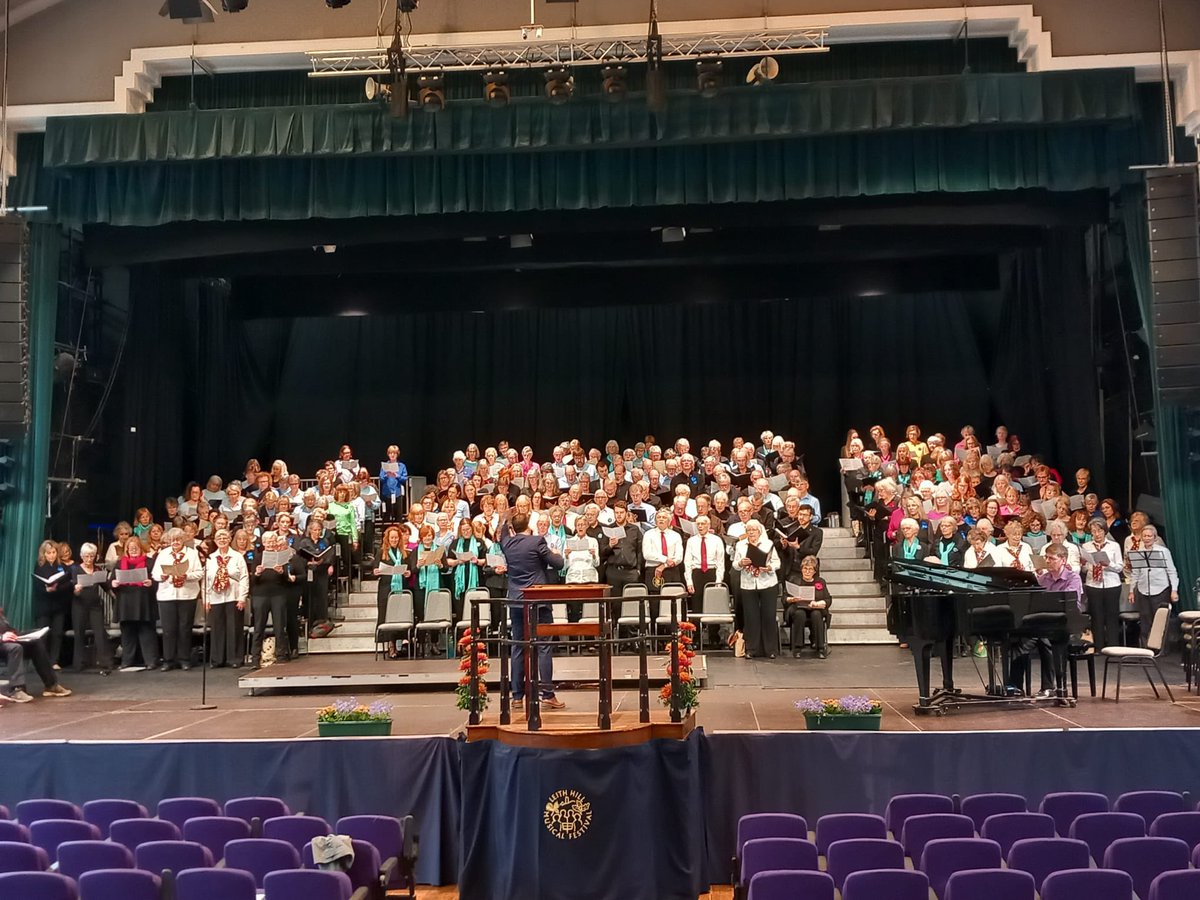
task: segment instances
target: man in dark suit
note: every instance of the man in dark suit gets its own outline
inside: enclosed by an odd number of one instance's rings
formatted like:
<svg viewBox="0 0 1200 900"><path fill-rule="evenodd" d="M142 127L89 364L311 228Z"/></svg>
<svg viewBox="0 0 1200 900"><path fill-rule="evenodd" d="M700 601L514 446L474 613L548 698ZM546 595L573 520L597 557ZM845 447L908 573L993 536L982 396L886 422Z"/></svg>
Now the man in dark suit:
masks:
<svg viewBox="0 0 1200 900"><path fill-rule="evenodd" d="M511 529L500 541L506 559L509 599L522 600L526 587L547 583L546 569L560 570L565 567L564 559L548 549L544 537L530 534L528 516L517 512L510 521ZM523 606L514 603L509 610L511 631L513 642L512 657L513 707L522 708L525 694L525 651L521 642L525 640L525 620ZM555 696L553 680L552 644L546 640L537 644L537 662L542 706L551 709L563 709L566 704ZM539 603L531 613L537 623L551 623L553 619L550 607Z"/></svg>

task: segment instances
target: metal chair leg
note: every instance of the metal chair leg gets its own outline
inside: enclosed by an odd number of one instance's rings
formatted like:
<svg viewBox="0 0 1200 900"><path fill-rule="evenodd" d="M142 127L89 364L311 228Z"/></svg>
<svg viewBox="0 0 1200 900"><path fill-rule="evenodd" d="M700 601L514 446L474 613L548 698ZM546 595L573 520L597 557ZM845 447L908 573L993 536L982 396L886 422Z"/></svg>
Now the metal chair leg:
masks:
<svg viewBox="0 0 1200 900"><path fill-rule="evenodd" d="M1117 676L1116 681L1115 698L1115 702L1119 702L1119 698L1122 676L1124 665L1122 660L1118 660Z"/></svg>
<svg viewBox="0 0 1200 900"><path fill-rule="evenodd" d="M1106 699L1107 682L1110 658L1106 656L1104 659L1104 668L1102 686L1101 698Z"/></svg>
<svg viewBox="0 0 1200 900"><path fill-rule="evenodd" d="M1153 690L1156 699L1161 699L1158 691L1148 667L1142 666L1143 670Z"/></svg>
<svg viewBox="0 0 1200 900"><path fill-rule="evenodd" d="M1175 701L1170 686L1165 678L1157 659L1153 660L1157 672L1168 694L1169 699L1173 704Z"/></svg>
<svg viewBox="0 0 1200 900"><path fill-rule="evenodd" d="M1095 660L1094 654L1089 654L1087 658L1088 674L1089 679L1090 695L1093 699L1096 695L1096 683Z"/></svg>

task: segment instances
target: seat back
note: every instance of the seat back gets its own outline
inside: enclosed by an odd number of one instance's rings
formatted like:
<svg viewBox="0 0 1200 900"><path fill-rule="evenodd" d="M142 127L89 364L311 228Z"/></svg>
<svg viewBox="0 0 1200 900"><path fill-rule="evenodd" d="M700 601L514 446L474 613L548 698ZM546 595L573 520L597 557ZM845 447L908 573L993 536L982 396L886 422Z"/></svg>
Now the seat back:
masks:
<svg viewBox="0 0 1200 900"><path fill-rule="evenodd" d="M779 870L803 870L816 871L818 867L818 856L815 844L809 841L796 838L757 838L746 842L742 847L741 864L742 883L749 883L757 872Z"/></svg>
<svg viewBox="0 0 1200 900"><path fill-rule="evenodd" d="M67 801L52 799L33 799L19 802L16 807L17 815L17 821L27 826L36 821L47 819L68 820L66 819L83 820L82 810L76 805Z"/></svg>
<svg viewBox="0 0 1200 900"><path fill-rule="evenodd" d="M229 842L225 848L225 859L226 867L247 871L254 877L256 888L262 888L265 875L270 872L301 868L300 855L292 845L284 841L262 838L248 838Z"/></svg>
<svg viewBox="0 0 1200 900"><path fill-rule="evenodd" d="M346 873L320 870L273 871L265 877L265 900L294 900L299 897L308 900L349 900L352 892L350 878Z"/></svg>
<svg viewBox="0 0 1200 900"><path fill-rule="evenodd" d="M403 854L404 837L402 823L397 818L385 816L361 815L340 818L336 825L336 832L370 844L378 851L380 859L385 862L390 858L400 859ZM398 884L400 880L398 866L390 884Z"/></svg>
<svg viewBox="0 0 1200 900"><path fill-rule="evenodd" d="M30 843L29 828L15 821L4 819L0 819L0 842L7 842Z"/></svg>
<svg viewBox="0 0 1200 900"><path fill-rule="evenodd" d="M906 819L902 831L902 842L905 854L914 860L919 860L925 845L931 840L941 838L969 838L975 835L974 823L968 816L955 814L939 813L910 816Z"/></svg>
<svg viewBox="0 0 1200 900"><path fill-rule="evenodd" d="M197 817L190 819L184 824L182 835L184 840L197 843L208 849L214 861L223 859L225 846L232 840L249 838L253 836L251 826L246 819L226 815Z"/></svg>
<svg viewBox="0 0 1200 900"><path fill-rule="evenodd" d="M1034 838L1054 838L1056 834L1054 819L1048 815L1039 813L1013 812L991 815L986 818L980 831L981 837L994 840L1000 845L1002 854L1006 859L1013 845L1020 840Z"/></svg>
<svg viewBox="0 0 1200 900"><path fill-rule="evenodd" d="M914 815L955 812L953 800L948 796L937 794L904 794L892 797L887 805L884 816L888 830L894 838L900 839L904 823L907 818Z"/></svg>
<svg viewBox="0 0 1200 900"><path fill-rule="evenodd" d="M1192 869L1165 872L1157 876L1151 884L1149 895L1149 900L1194 900L1200 896L1200 870Z"/></svg>
<svg viewBox="0 0 1200 900"><path fill-rule="evenodd" d="M189 869L211 868L214 864L214 856L208 848L198 842L182 840L184 841L157 841L144 843L138 846L134 854L137 868L158 874L167 869L174 873Z"/></svg>
<svg viewBox="0 0 1200 900"><path fill-rule="evenodd" d="M35 871L46 871L51 863L45 850L30 843L0 842L0 873Z"/></svg>
<svg viewBox="0 0 1200 900"><path fill-rule="evenodd" d="M1008 868L1027 872L1034 878L1035 888L1040 892L1044 881L1051 873L1090 867L1090 848L1082 841L1066 838L1047 837L1019 839L1013 844L1007 855Z"/></svg>
<svg viewBox="0 0 1200 900"><path fill-rule="evenodd" d="M61 844L58 849L58 872L77 880L83 873L97 870L134 869L134 857L127 847L109 841L99 840L70 841Z"/></svg>
<svg viewBox="0 0 1200 900"><path fill-rule="evenodd" d="M372 896L378 893L383 887L380 882L381 863L379 851L369 842L357 839L351 839L354 860L347 871L353 891L366 887ZM306 869L318 868L314 862L312 843L308 842L301 851L302 866Z"/></svg>
<svg viewBox="0 0 1200 900"><path fill-rule="evenodd" d="M78 891L74 880L54 872L32 871L0 874L0 898L20 898L20 900L78 900Z"/></svg>
<svg viewBox="0 0 1200 900"><path fill-rule="evenodd" d="M471 623L471 603L477 603L479 612L479 623L481 627L491 625L491 598L490 593L487 589L477 588L466 591L464 607L464 623Z"/></svg>
<svg viewBox="0 0 1200 900"><path fill-rule="evenodd" d="M62 820L48 819L33 822L29 827L31 843L45 850L52 863L57 860L57 851L60 844L71 841L100 840L102 836L99 829L95 826L83 821L71 819Z"/></svg>
<svg viewBox="0 0 1200 900"><path fill-rule="evenodd" d="M1150 632L1146 646L1157 656L1161 654L1165 643L1165 639L1170 613L1170 606L1164 606L1155 611Z"/></svg>
<svg viewBox="0 0 1200 900"><path fill-rule="evenodd" d="M134 851L140 844L153 841L162 841L181 840L182 836L179 828L174 823L159 819L127 819L114 821L110 827L110 839Z"/></svg>
<svg viewBox="0 0 1200 900"><path fill-rule="evenodd" d="M222 814L219 804L210 798L196 797L165 798L159 802L157 808L157 818L171 822L181 829L188 818L207 816L218 816Z"/></svg>
<svg viewBox="0 0 1200 900"><path fill-rule="evenodd" d="M290 809L284 801L276 797L253 796L231 799L224 804L224 816L241 819L247 823L251 823L256 818L264 822L270 818L290 815Z"/></svg>
<svg viewBox="0 0 1200 900"><path fill-rule="evenodd" d="M1108 798L1102 794L1086 792L1060 792L1045 795L1039 806L1039 812L1050 815L1054 820L1057 834L1061 837L1069 837L1071 825L1078 816L1088 813L1105 812L1109 810Z"/></svg>
<svg viewBox="0 0 1200 900"><path fill-rule="evenodd" d="M1034 900L1035 892L1032 876L1025 872L996 869L997 870L963 871L954 873L947 881L943 900Z"/></svg>
<svg viewBox="0 0 1200 900"><path fill-rule="evenodd" d="M436 623L445 623L449 625L452 621L452 597L451 592L445 589L438 589L428 592L425 599L424 617L423 624L432 625Z"/></svg>
<svg viewBox="0 0 1200 900"><path fill-rule="evenodd" d="M834 887L832 878L828 874L817 871L768 871L756 874L749 884L747 900L794 900L799 897L808 900L834 900Z"/></svg>
<svg viewBox="0 0 1200 900"><path fill-rule="evenodd" d="M889 900L929 900L930 881L923 872L910 870L873 870L853 873L847 876L842 891L842 900L880 900L885 897Z"/></svg>
<svg viewBox="0 0 1200 900"><path fill-rule="evenodd" d="M146 807L132 800L118 799L99 799L84 803L82 808L83 818L100 829L103 838L109 838L109 828L112 822L121 819L144 818L149 817Z"/></svg>
<svg viewBox="0 0 1200 900"><path fill-rule="evenodd" d="M838 890L842 890L847 877L854 872L887 869L905 869L905 853L901 844L891 840L871 838L853 838L833 842L826 853L827 863L826 869L833 879Z"/></svg>
<svg viewBox="0 0 1200 900"><path fill-rule="evenodd" d="M413 595L407 590L400 593L392 593L387 598L385 624L411 625L414 620Z"/></svg>
<svg viewBox="0 0 1200 900"><path fill-rule="evenodd" d="M1113 809L1118 812L1134 813L1142 816L1148 829L1158 817L1163 814L1184 812L1186 808L1185 799L1181 793L1166 791L1138 791L1124 793L1116 799Z"/></svg>
<svg viewBox="0 0 1200 900"><path fill-rule="evenodd" d="M731 614L731 607L729 591L727 586L723 584L710 584L705 586L702 597L702 603L701 607L702 615L711 616L726 616Z"/></svg>
<svg viewBox="0 0 1200 900"><path fill-rule="evenodd" d="M961 813L971 818L974 823L976 831L982 833L983 824L987 818L993 815L1008 813L1026 813L1028 808L1026 798L1020 795L1008 793L984 793L967 796L961 802Z"/></svg>
<svg viewBox="0 0 1200 900"><path fill-rule="evenodd" d="M817 820L815 832L815 842L821 855L827 855L830 846L837 841L853 839L885 839L887 835L886 823L882 817L870 814L847 813L845 814L827 814Z"/></svg>
<svg viewBox="0 0 1200 900"><path fill-rule="evenodd" d="M199 869L182 871L176 875L175 886L175 900L247 900L256 900L256 884L252 873L236 869Z"/></svg>
<svg viewBox="0 0 1200 900"><path fill-rule="evenodd" d="M1097 865L1101 865L1106 849L1118 838L1141 837L1145 835L1145 821L1138 815L1130 813L1107 812L1083 814L1072 823L1069 836L1086 842Z"/></svg>
<svg viewBox="0 0 1200 900"><path fill-rule="evenodd" d="M1148 897L1150 886L1155 877L1165 872L1189 868L1189 849L1183 841L1173 838L1137 837L1116 839L1108 848L1103 859L1103 868L1124 871L1132 878L1134 890L1139 897Z"/></svg>
<svg viewBox="0 0 1200 900"><path fill-rule="evenodd" d="M739 859L743 847L747 841L759 838L778 837L807 840L808 826L804 817L789 813L759 813L743 815L738 821L736 843Z"/></svg>
<svg viewBox="0 0 1200 900"><path fill-rule="evenodd" d="M263 822L263 837L286 841L299 851L303 850L304 846L315 837L331 834L331 828L324 819L313 816L296 815L269 819Z"/></svg>
<svg viewBox="0 0 1200 900"><path fill-rule="evenodd" d="M930 840L925 846L920 861L919 868L928 875L931 887L938 896L942 898L946 883L951 875L959 871L1000 868L1001 862L1000 848L996 842L980 838L943 838Z"/></svg>
<svg viewBox="0 0 1200 900"><path fill-rule="evenodd" d="M1085 897L1089 900L1133 900L1133 883L1131 877L1125 872L1100 869L1077 869L1068 871L1056 872L1046 877L1040 892L1042 900L1078 900Z"/></svg>
<svg viewBox="0 0 1200 900"><path fill-rule="evenodd" d="M1163 837L1173 837L1183 840L1192 850L1200 845L1200 812L1190 811L1184 812L1161 813L1154 820L1149 830L1150 836ZM4 823L0 823L1 830Z"/></svg>
<svg viewBox="0 0 1200 900"><path fill-rule="evenodd" d="M160 900L162 892L162 880L158 875L151 872L132 869L105 869L86 872L80 878L78 883L81 900Z"/></svg>

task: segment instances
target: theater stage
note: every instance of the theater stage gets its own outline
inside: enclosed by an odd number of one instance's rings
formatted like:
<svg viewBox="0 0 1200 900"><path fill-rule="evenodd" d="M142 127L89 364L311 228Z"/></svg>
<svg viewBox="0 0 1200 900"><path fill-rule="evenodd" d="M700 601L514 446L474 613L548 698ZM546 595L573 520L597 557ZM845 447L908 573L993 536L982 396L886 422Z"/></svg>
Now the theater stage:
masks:
<svg viewBox="0 0 1200 900"><path fill-rule="evenodd" d="M386 689L348 684L347 690L333 691L323 686L284 690L269 687L269 680L290 670L302 676L306 661L264 669L262 687L251 697L244 690L247 672L224 669L209 672L208 697L217 709L192 711L200 696L200 671L161 673L117 673L110 675L64 673L63 681L76 692L71 698L0 706L0 733L4 740L108 740L125 741L306 738L316 736L315 710L351 693L363 700L385 699L394 705L394 735L457 735L465 725L466 714L455 708L451 685L421 684L416 679L399 677ZM910 654L894 647L862 646L836 649L829 659L734 660L726 654L707 655L707 687L702 693L696 724L707 732L764 732L804 730L803 717L793 708L797 699L860 693L879 698L884 704L883 729L891 732L1200 727L1200 696L1186 694L1177 656L1163 661L1178 702L1156 701L1146 680L1127 672L1120 703L1110 699L1089 698L1082 666L1079 705L1073 709L1045 707L1034 710L958 713L943 717L916 717L911 710L916 694ZM396 672L430 670L456 675L457 661L381 662L371 668L392 667ZM595 712L594 686L560 692L572 713ZM637 711L637 688L618 686L613 701L617 711ZM973 659L956 661L957 682L968 689L977 682ZM575 663L556 657L556 677L565 678ZM595 657L574 657L584 666ZM371 661L358 657L365 668Z"/></svg>

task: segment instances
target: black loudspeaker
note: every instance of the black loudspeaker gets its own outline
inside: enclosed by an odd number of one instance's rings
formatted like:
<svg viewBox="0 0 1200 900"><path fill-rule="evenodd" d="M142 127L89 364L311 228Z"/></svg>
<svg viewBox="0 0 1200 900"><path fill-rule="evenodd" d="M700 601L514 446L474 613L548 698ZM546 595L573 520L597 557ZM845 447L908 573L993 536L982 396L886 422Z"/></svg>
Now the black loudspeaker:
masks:
<svg viewBox="0 0 1200 900"><path fill-rule="evenodd" d="M187 19L200 18L202 14L201 0L167 0L167 8L169 17L173 19Z"/></svg>
<svg viewBox="0 0 1200 900"><path fill-rule="evenodd" d="M0 438L24 435L29 423L29 388L28 379L29 349L26 276L28 265L28 245L26 225L22 219L12 216L0 217Z"/></svg>
<svg viewBox="0 0 1200 900"><path fill-rule="evenodd" d="M1155 347L1155 363L1161 400L1173 404L1200 404L1200 220L1200 189L1196 166L1147 170L1146 175Z"/></svg>

